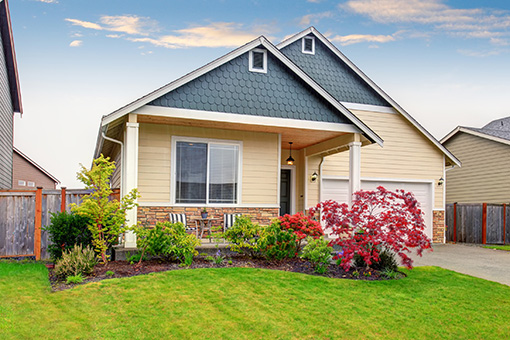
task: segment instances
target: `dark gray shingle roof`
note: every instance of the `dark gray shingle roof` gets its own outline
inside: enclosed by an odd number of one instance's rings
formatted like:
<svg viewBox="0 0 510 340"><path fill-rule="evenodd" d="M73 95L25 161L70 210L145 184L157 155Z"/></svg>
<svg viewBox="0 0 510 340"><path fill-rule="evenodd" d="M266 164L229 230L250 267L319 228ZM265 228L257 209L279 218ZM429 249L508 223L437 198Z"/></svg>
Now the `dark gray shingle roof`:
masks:
<svg viewBox="0 0 510 340"><path fill-rule="evenodd" d="M465 127L467 129L495 137L501 138L506 140L510 140L510 117L503 118L492 121L481 128L477 128Z"/></svg>

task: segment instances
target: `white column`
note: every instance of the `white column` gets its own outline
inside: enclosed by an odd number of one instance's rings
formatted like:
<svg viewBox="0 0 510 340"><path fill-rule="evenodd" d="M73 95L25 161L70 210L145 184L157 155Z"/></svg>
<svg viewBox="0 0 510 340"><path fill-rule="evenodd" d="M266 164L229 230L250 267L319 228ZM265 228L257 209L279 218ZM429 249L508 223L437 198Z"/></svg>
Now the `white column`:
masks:
<svg viewBox="0 0 510 340"><path fill-rule="evenodd" d="M350 207L352 203L353 194L361 189L361 182L360 178L361 168L361 142L354 141L348 144L349 148L349 187L348 198L349 200L348 203Z"/></svg>
<svg viewBox="0 0 510 340"><path fill-rule="evenodd" d="M126 127L124 149L124 156L123 165L125 170L123 182L124 194L128 193L133 189L137 188L138 182L138 151L139 129L139 123L127 122ZM124 246L127 248L136 248L136 235L131 231L125 233L125 241ZM135 225L137 222L137 208L135 207L132 209L127 211L126 218L126 225Z"/></svg>

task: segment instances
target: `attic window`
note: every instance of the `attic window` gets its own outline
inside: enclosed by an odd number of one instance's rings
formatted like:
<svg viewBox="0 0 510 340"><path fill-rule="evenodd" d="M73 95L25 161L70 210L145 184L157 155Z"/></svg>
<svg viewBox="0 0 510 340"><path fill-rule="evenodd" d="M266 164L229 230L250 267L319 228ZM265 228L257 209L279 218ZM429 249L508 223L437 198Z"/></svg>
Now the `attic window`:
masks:
<svg viewBox="0 0 510 340"><path fill-rule="evenodd" d="M266 73L267 73L267 51L265 50L259 49L255 49L249 52L249 71L253 72Z"/></svg>
<svg viewBox="0 0 510 340"><path fill-rule="evenodd" d="M302 38L302 53L311 54L315 54L315 41L314 37L307 36Z"/></svg>

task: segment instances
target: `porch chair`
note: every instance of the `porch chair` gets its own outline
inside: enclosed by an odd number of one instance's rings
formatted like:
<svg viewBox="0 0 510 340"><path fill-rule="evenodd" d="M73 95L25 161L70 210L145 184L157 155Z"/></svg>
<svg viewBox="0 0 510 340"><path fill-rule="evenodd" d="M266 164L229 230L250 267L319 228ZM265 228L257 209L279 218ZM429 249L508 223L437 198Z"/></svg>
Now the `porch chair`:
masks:
<svg viewBox="0 0 510 340"><path fill-rule="evenodd" d="M198 238L198 229L196 226L190 227L192 226L188 226L187 221L186 214L184 213L169 213L169 218L171 223L176 223L180 222L184 225L186 232L191 233L193 232Z"/></svg>
<svg viewBox="0 0 510 340"><path fill-rule="evenodd" d="M225 213L223 216L223 231L224 233L227 229L232 227L238 217L242 216L243 215L239 213L235 214L229 214Z"/></svg>

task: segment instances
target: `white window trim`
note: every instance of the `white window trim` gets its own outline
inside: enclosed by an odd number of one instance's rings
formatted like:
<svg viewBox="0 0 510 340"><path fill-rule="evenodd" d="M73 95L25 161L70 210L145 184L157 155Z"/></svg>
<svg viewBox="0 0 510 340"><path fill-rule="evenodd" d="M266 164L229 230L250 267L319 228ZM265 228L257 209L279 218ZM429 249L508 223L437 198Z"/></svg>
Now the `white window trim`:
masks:
<svg viewBox="0 0 510 340"><path fill-rule="evenodd" d="M315 53L315 38L310 36L306 36L302 38L302 53L314 55ZM308 39L312 41L312 51L309 51L305 50L305 40Z"/></svg>
<svg viewBox="0 0 510 340"><path fill-rule="evenodd" d="M26 186L26 181L22 180L18 180L18 186Z"/></svg>
<svg viewBox="0 0 510 340"><path fill-rule="evenodd" d="M171 195L170 199L171 205L175 206L198 207L237 207L242 205L241 197L242 189L242 166L243 142L241 141L206 138L199 138L180 136L172 136L171 143L171 177L170 188ZM176 203L176 190L175 186L176 178L176 146L177 142L210 143L216 144L235 145L239 147L237 182L237 195L236 199L237 203L230 204L222 203L208 203L209 197L209 190L208 186L209 182L209 170L210 162L207 163L206 203L194 204L196 203ZM208 146L208 156L210 151Z"/></svg>
<svg viewBox="0 0 510 340"><path fill-rule="evenodd" d="M249 71L254 72L263 73L267 73L267 50L259 49L254 49L249 52ZM256 52L263 53L263 67L262 69L258 68L253 68L253 53Z"/></svg>
<svg viewBox="0 0 510 340"><path fill-rule="evenodd" d="M35 182L31 181L28 181L27 184L28 187L35 187Z"/></svg>

